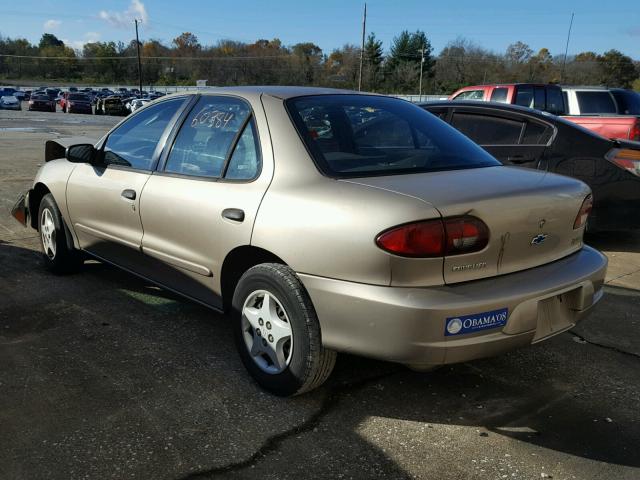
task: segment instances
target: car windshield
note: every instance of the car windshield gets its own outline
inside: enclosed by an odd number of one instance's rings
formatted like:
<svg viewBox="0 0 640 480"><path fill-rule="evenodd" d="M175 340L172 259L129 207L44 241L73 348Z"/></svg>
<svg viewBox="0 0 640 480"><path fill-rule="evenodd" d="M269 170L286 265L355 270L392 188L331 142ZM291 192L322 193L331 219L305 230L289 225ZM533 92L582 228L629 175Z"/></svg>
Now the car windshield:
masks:
<svg viewBox="0 0 640 480"><path fill-rule="evenodd" d="M496 166L501 164L466 137L436 117L422 109L405 101L388 97L369 95L322 95L289 99L286 104L298 131L312 155L319 169L331 177L350 177L399 174Z"/></svg>

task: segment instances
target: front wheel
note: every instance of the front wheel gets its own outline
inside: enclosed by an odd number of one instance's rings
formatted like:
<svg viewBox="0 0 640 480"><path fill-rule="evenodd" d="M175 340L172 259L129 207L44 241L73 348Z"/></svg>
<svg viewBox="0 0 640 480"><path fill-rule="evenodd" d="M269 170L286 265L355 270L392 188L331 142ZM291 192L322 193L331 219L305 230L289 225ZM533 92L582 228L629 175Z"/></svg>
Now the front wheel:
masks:
<svg viewBox="0 0 640 480"><path fill-rule="evenodd" d="M63 218L52 195L47 193L41 200L38 215L38 224L43 255L43 261L46 268L51 271L58 274L70 273L77 270L83 262L81 252L73 248L73 244L69 233L64 224Z"/></svg>
<svg viewBox="0 0 640 480"><path fill-rule="evenodd" d="M248 270L241 278L234 293L233 302L234 331L237 349L244 365L253 378L265 389L279 396L297 395L311 390L321 385L329 376L335 364L336 353L322 347L320 326L311 300L299 279L290 268L279 264L260 264Z"/></svg>

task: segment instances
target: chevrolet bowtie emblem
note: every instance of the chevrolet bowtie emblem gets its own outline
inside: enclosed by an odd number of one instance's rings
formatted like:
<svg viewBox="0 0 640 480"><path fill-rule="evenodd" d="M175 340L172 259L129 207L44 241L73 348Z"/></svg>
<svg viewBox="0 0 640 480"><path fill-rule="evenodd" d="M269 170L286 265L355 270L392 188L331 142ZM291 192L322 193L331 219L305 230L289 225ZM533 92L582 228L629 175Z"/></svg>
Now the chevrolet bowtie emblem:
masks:
<svg viewBox="0 0 640 480"><path fill-rule="evenodd" d="M545 241L548 236L549 235L543 234L539 234L535 236L534 236L531 241L531 245L539 245L545 242Z"/></svg>

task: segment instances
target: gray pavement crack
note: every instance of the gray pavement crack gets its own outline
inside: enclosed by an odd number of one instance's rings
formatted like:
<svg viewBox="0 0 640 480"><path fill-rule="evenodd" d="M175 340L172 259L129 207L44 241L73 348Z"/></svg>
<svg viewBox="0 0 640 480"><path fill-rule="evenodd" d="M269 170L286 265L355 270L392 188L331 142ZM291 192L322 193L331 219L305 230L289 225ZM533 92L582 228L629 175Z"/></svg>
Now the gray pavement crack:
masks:
<svg viewBox="0 0 640 480"><path fill-rule="evenodd" d="M635 353L624 350L614 346L591 341L585 337L579 334L573 330L569 330L569 334L570 333L584 342L590 345L596 346L605 349L636 358L640 358L640 355Z"/></svg>
<svg viewBox="0 0 640 480"><path fill-rule="evenodd" d="M370 384L397 374L401 370L395 370L391 372L353 382L341 384L334 388L327 396L318 411L301 424L295 426L290 429L267 438L265 442L247 459L218 467L190 473L178 478L178 480L202 480L218 475L246 469L261 461L271 454L276 452L281 444L288 439L299 434L311 431L329 414L345 395L365 387Z"/></svg>
<svg viewBox="0 0 640 480"><path fill-rule="evenodd" d="M640 272L640 269L636 270L634 270L634 271L622 274L619 275L606 281L605 284L611 284L611 282L613 282L622 278L633 275Z"/></svg>

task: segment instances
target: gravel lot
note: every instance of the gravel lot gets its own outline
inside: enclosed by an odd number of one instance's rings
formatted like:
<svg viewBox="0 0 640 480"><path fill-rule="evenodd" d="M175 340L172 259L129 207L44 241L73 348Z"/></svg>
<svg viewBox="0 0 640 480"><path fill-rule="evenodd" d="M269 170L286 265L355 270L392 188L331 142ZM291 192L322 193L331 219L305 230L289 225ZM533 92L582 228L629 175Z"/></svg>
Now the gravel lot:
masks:
<svg viewBox="0 0 640 480"><path fill-rule="evenodd" d="M8 213L18 193L28 188L42 159L45 139L71 135L100 136L121 118L47 113L0 111L0 306L0 479L152 479L259 478L268 479L328 478L541 479L640 479L640 235L600 235L588 241L608 255L610 262L606 295L596 312L575 329L543 343L504 356L445 368L430 374L414 373L400 366L342 355L330 381L319 390L295 399L279 399L262 392L245 373L235 352L226 318L108 266L92 261L81 274L55 278L40 267L36 232L22 228Z"/></svg>

